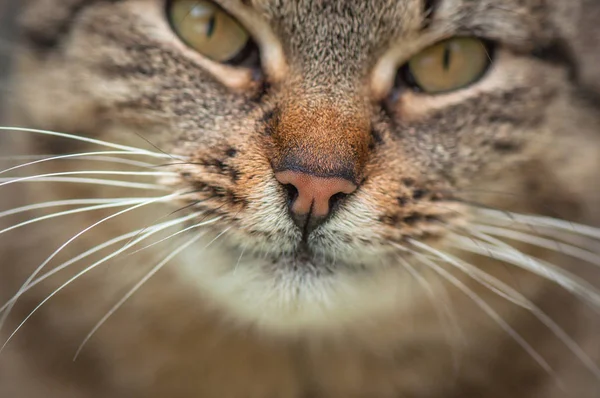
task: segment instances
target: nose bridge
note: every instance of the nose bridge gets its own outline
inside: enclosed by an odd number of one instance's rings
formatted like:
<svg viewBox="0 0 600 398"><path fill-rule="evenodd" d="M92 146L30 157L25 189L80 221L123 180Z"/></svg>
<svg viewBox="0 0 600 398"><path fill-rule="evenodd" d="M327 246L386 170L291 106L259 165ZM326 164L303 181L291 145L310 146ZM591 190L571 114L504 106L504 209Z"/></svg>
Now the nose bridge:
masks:
<svg viewBox="0 0 600 398"><path fill-rule="evenodd" d="M343 178L358 184L364 166L367 160L370 140L370 122L365 105L359 100L349 102L347 97L343 101L332 98L316 98L309 96L302 98L290 96L294 100L288 100L279 110L273 138L277 151L273 164L275 171L290 170L301 172L320 177L330 177Z"/></svg>

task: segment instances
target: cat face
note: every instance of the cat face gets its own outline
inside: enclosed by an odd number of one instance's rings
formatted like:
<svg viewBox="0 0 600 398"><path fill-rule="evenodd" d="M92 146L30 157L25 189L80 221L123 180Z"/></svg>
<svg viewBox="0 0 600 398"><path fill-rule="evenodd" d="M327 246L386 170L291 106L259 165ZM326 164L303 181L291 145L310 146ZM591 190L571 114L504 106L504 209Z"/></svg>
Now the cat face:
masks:
<svg viewBox="0 0 600 398"><path fill-rule="evenodd" d="M277 294L296 307L311 302L334 302L333 311L352 296L351 306L367 297L394 295L403 261L414 257L415 241L433 248L446 248L449 237L467 231L476 216L476 206L542 212L555 205L573 217L583 217L582 187L593 170L574 166L567 154L576 149L588 159L590 104L579 95L580 52L571 44L579 35L571 28L580 20L579 5L557 1L438 1L396 0L342 1L235 0L201 1L126 0L122 1L33 0L22 20L26 51L21 63L24 73L16 86L29 124L115 142L140 144L140 135L175 159L162 167L175 173L159 182L171 192L180 192L180 205L198 213L198 220L215 220L205 228L220 239L213 257L222 259L199 264L189 255L188 263L215 295L239 296L238 301ZM35 144L40 152L69 152L72 148L54 148L42 140Z"/></svg>

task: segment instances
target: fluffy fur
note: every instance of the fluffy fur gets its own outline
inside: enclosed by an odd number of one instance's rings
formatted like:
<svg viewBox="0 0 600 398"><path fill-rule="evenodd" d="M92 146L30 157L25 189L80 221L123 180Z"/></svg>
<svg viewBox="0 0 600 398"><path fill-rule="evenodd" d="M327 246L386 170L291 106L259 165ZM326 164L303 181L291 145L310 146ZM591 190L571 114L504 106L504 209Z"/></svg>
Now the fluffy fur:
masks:
<svg viewBox="0 0 600 398"><path fill-rule="evenodd" d="M167 203L152 203L100 223L65 246L39 275L109 240L139 229L140 233L67 268L20 295L1 331L10 341L0 354L0 396L15 397L225 397L238 398L363 397L392 398L507 397L595 397L599 396L600 319L583 301L594 303L600 272L558 244L558 249L522 240L488 241L491 221L502 219L507 229L519 224L528 236L543 236L544 225L519 221L517 214L545 216L589 226L600 225L598 178L600 160L597 23L600 8L594 0L443 0L428 2L413 0L223 0L218 2L251 32L261 51L262 69L255 70L214 63L184 45L168 25L162 0L30 0L23 6L19 44L8 102L11 123L142 148L164 158L129 158L151 162L150 177L128 176L128 184L147 184L149 188L25 181L0 187L2 209L64 199L155 197L179 193ZM477 83L449 94L429 95L393 85L399 67L420 50L450 36L476 36L498 43L491 68ZM39 265L73 236L123 208L77 213L1 234L0 299L9 300ZM329 219L306 237L289 216L286 191L273 175L290 158L326 177L342 167L360 188L341 202ZM34 133L3 131L3 154L59 155L105 150L91 143ZM138 252L127 251L61 288L76 273L143 235L153 224L189 215L187 222L156 236L178 235ZM138 171L134 164L72 160L40 163L14 172L21 176L89 170ZM54 211L42 210L2 219L1 229ZM575 227L563 230L571 244L596 249L599 243L575 236ZM154 275L152 268L177 248L183 251ZM59 291L11 336L24 318L58 287ZM530 258L518 268L515 252ZM129 297L128 291L141 280L146 282ZM124 295L128 299L115 311L110 310ZM161 240L142 241L134 250ZM110 315L98 329L94 327L109 311ZM532 262L546 268L535 272Z"/></svg>

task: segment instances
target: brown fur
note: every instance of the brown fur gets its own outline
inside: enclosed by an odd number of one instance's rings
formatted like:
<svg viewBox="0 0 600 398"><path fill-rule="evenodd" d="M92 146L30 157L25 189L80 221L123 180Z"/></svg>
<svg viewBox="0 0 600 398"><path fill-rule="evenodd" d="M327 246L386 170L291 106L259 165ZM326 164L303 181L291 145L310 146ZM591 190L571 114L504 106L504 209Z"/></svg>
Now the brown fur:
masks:
<svg viewBox="0 0 600 398"><path fill-rule="evenodd" d="M600 395L600 383L562 341L528 311L500 297L446 264L444 268L479 296L546 359L556 374L547 374L515 340L467 296L416 258L398 250L413 239L460 257L516 289L540 307L600 365L600 321L597 314L555 284L493 258L457 253L448 243L448 235L477 221L476 206L555 217L589 225L600 225L598 174L600 166L598 55L597 1L589 0L440 0L429 3L415 0L223 0L219 3L253 33L263 56L261 72L216 64L183 45L170 29L160 0L29 0L21 17L21 41L12 79L10 120L28 127L50 129L172 154L174 159L153 159L157 171L174 171L174 176L130 181L159 183L168 193L180 190L186 194L169 204L156 204L105 222L65 248L48 269L116 236L165 220L177 208L179 217L198 210L197 222L215 219L201 240L149 280L92 336L75 363L71 357L98 320L166 254L185 242L188 233L133 255L119 257L70 284L36 313L0 353L0 397L342 398L557 397L593 398ZM454 35L479 36L498 43L492 67L479 82L455 92L433 96L392 85L398 68L424 47ZM42 222L0 236L0 304L9 299L38 265L74 234L115 212L111 209ZM291 220L285 190L273 176L280 169L298 169L323 177L343 177L360 185L321 226L306 238ZM166 193L78 184L26 183L0 187L0 210L46 201L72 198L153 196ZM82 142L23 133L10 133L0 153L55 154L100 150ZM40 301L80 270L102 257L99 253L38 285L19 300L1 333L4 339ZM519 248L599 285L600 272L561 253L515 244ZM122 169L126 166L75 161L68 163L45 162L22 171L27 175L73 170ZM455 309L460 333L444 322L438 310L445 304ZM0 220L1 228L46 213L42 211ZM408 260L430 288L430 292L400 265Z"/></svg>

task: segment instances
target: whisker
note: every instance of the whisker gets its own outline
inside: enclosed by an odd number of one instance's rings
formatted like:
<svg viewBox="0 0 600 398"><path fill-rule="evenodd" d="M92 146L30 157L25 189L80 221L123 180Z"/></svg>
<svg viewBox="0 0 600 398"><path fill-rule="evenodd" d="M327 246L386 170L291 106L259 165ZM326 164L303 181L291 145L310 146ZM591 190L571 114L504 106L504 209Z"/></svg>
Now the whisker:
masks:
<svg viewBox="0 0 600 398"><path fill-rule="evenodd" d="M566 229L560 229L549 226L544 226L534 225L515 220L508 222L501 220L482 217L477 219L477 225L489 227L493 227L504 228L513 231L518 231L540 237L545 237L557 243L564 243L579 247L595 253L599 253L599 242L595 238Z"/></svg>
<svg viewBox="0 0 600 398"><path fill-rule="evenodd" d="M600 228L593 227L550 217L514 213L510 212L510 218L503 212L495 210L487 210L479 209L478 212L487 218L485 222L495 220L511 220L533 225L544 227L550 227L577 233L586 236L597 239L600 239Z"/></svg>
<svg viewBox="0 0 600 398"><path fill-rule="evenodd" d="M107 203L93 206L83 207L42 216L22 222L7 228L0 230L0 235L7 232L35 223L50 219L73 214L117 207L122 207L145 202L153 198L134 198L130 199L124 198L123 200L115 201L113 200Z"/></svg>
<svg viewBox="0 0 600 398"><path fill-rule="evenodd" d="M244 243L239 257L234 268L234 272L233 270L234 276L236 273L238 268L241 263L242 258L247 248L248 244L246 243Z"/></svg>
<svg viewBox="0 0 600 398"><path fill-rule="evenodd" d="M152 235L171 227L185 222L197 216L200 212L196 212L184 217L179 218L158 224L148 228L139 229L117 237L100 244L77 256L59 265L33 281L24 288L22 294L29 290L40 283L71 265L112 245L138 235L138 239L135 239L119 250L114 252L93 264L85 268L81 273L82 275L128 249L145 240ZM19 295L16 294L0 308L0 312L7 308L10 303L18 299ZM141 235L139 233L146 230L146 233Z"/></svg>
<svg viewBox="0 0 600 398"><path fill-rule="evenodd" d="M148 198L108 198L104 199L94 198L88 199L75 199L52 201L33 204L11 209L0 213L0 218L1 218L29 211L47 208L67 206L93 204L105 204L138 199L142 200Z"/></svg>
<svg viewBox="0 0 600 398"><path fill-rule="evenodd" d="M112 156L94 155L87 156L80 156L62 159L57 160L78 161L95 161L117 163L125 164L145 168L153 168L157 167L155 164ZM43 154L41 155L32 155L10 156L0 156L0 160L7 161L27 161L42 160L46 158L57 157L52 154ZM128 154L131 152L124 151L120 151L120 153ZM136 151L131 154L138 154Z"/></svg>
<svg viewBox="0 0 600 398"><path fill-rule="evenodd" d="M95 152L88 152L56 156L48 157L42 159L31 161L26 163L11 167L7 169L0 171L0 175L22 168L46 162L57 160L75 159L81 157L111 155L146 155L142 152L116 151L97 151ZM111 161L113 159L124 160L124 159L108 157ZM142 164L152 166L148 163L142 163Z"/></svg>
<svg viewBox="0 0 600 398"><path fill-rule="evenodd" d="M15 178L0 178L0 187L14 183L38 179L44 179L50 177L55 177L79 175L106 175L129 176L151 176L155 177L160 176L174 176L178 173L166 172L155 172L141 171L137 172L131 171L110 171L104 170L98 171L95 170L91 171L76 171L53 173L44 174Z"/></svg>
<svg viewBox="0 0 600 398"><path fill-rule="evenodd" d="M541 259L528 255L500 239L496 238L481 231L471 228L468 233L479 238L479 242L471 239L472 242L478 242L477 245L487 252L488 256L497 260L506 262L506 259L496 258L498 251L496 250L492 252L491 248L503 249L528 262L533 262L538 268L541 273L534 273L558 284L564 288L566 287L553 278L556 273L579 286L582 290L589 289L588 293L600 296L600 291L583 279L572 273L562 268ZM584 296L579 295L574 292L566 289L576 296L583 299L597 309L597 305L586 300ZM521 266L521 268L533 272L532 270ZM487 242L489 245L483 245L483 242ZM547 269L542 268L547 266Z"/></svg>
<svg viewBox="0 0 600 398"><path fill-rule="evenodd" d="M538 247L560 252L561 253L587 262L595 265L600 266L600 255L590 251L568 244L557 241L534 236L524 233L503 228L497 227L473 224L475 229L485 233L506 238L517 241L534 245Z"/></svg>
<svg viewBox="0 0 600 398"><path fill-rule="evenodd" d="M441 302L437 299L436 292L425 278L405 259L401 257L399 259L401 264L411 276L416 281L426 293L439 318L442 327L445 331L446 329L445 325L449 324L455 336L459 336L462 346L466 343L465 337L458 323L454 312L449 305L451 302L445 289L441 289L440 292L443 292L445 297L441 301L443 309L439 307ZM456 350L454 350L453 340L449 337L447 337L454 361L454 369L456 373L460 367L460 359ZM397 247L397 243L393 245Z"/></svg>
<svg viewBox="0 0 600 398"><path fill-rule="evenodd" d="M516 305L525 309L529 309L528 306L514 297L509 295L502 290L495 286L493 282L496 279L485 273L481 270L482 276L476 271L473 272L477 277L477 282L484 286L499 296ZM437 251L429 246L429 252L437 253L430 256L421 253L421 255L426 256L429 260L434 261L441 259L453 265L465 273L464 267L460 267L449 260L450 258L455 259L454 257L438 251ZM478 244L477 240L472 239L475 244ZM467 264L463 260L459 264ZM472 275L469 275L473 278L476 278ZM457 259L454 261L461 261ZM490 257L494 257L490 255Z"/></svg>
<svg viewBox="0 0 600 398"><path fill-rule="evenodd" d="M596 363L587 355L577 342L570 337L555 321L529 299L507 284L485 272L472 264L424 244L419 244L418 247L437 256L442 260L454 266L470 277L489 289L494 293L523 308L529 311L555 335L594 375L596 378L600 379L600 369Z"/></svg>
<svg viewBox="0 0 600 398"><path fill-rule="evenodd" d="M126 213L159 201L166 201L178 197L180 193L174 193L174 194L152 199L135 205L126 209L120 211L104 218L79 232L68 240L55 251L36 269L19 289L16 295L20 295L22 291L53 258L67 246L80 236L97 226L109 220ZM0 320L0 329L1 329L16 301L8 307ZM8 342L7 341L0 350L0 352Z"/></svg>
<svg viewBox="0 0 600 398"><path fill-rule="evenodd" d="M529 256L503 242L506 246L499 247L482 241L475 245L470 239L456 236L448 240L457 249L489 257L489 252L493 253L493 258L516 266L529 271L559 285L576 296L581 298L597 309L600 305L600 294L597 289L586 281L555 265L532 256Z"/></svg>
<svg viewBox="0 0 600 398"><path fill-rule="evenodd" d="M450 255L446 254L427 245L427 248L422 249L434 254L436 260L440 259L452 265L469 276L488 289L497 295L514 304L520 307L528 310L530 309L528 300L522 301L509 294L504 290L498 287L497 284L502 282L476 267L472 266L466 262Z"/></svg>
<svg viewBox="0 0 600 398"><path fill-rule="evenodd" d="M29 180L26 182L57 182L70 183L85 184L109 186L136 189L150 190L171 191L169 188L156 184L131 182L122 180L101 179L72 177L48 177L39 179Z"/></svg>
<svg viewBox="0 0 600 398"><path fill-rule="evenodd" d="M7 344L11 341L14 336L35 313L46 303L53 297L67 286L86 273L100 264L102 262L98 262L94 264L94 267L90 266L78 273L56 289L34 308L28 315L17 327L9 336L5 342L0 349L0 353L3 351ZM125 248L123 248L107 257L101 261L103 262L119 254ZM10 311L10 307L7 309L5 314ZM17 295L21 295L22 293L18 291ZM13 306L16 301L16 299L13 303Z"/></svg>
<svg viewBox="0 0 600 398"><path fill-rule="evenodd" d="M0 156L0 160L5 161L27 161L43 159L44 158L54 156L54 154L30 154L28 155L16 155L4 156Z"/></svg>
<svg viewBox="0 0 600 398"><path fill-rule="evenodd" d="M167 156L173 160L179 160L166 152L153 143L148 139L141 134L137 132L134 132L134 134L135 134L150 145L161 153L165 154Z"/></svg>
<svg viewBox="0 0 600 398"><path fill-rule="evenodd" d="M195 206L200 203L206 200L212 199L214 197L212 196L206 199L192 201L191 203L171 212L156 219L147 225L147 227L165 218L167 218L175 214L175 213L183 211ZM140 234L144 232L143 228L140 232ZM188 192L190 193L194 193L193 190L192 192ZM132 241L134 238L136 237L132 237Z"/></svg>
<svg viewBox="0 0 600 398"><path fill-rule="evenodd" d="M123 164L143 168L154 168L155 166L154 164L150 163L112 156L84 156L86 157L68 159L68 160L79 161L83 161L87 162L90 161L103 162L107 162L115 164Z"/></svg>
<svg viewBox="0 0 600 398"><path fill-rule="evenodd" d="M185 160L185 158L167 154L154 152L147 150L124 145L116 144L105 141L90 138L76 135L44 130L15 127L0 127L0 131L16 131L53 136L71 139L89 143L126 151L135 152L142 152L151 157L164 158L171 158L175 157L181 160Z"/></svg>
<svg viewBox="0 0 600 398"><path fill-rule="evenodd" d="M170 239L179 235L187 232L191 230L199 228L203 226L211 224L220 220L224 217L220 216L210 220L201 222L198 223L183 229L158 241L143 247L132 252L128 255L133 255Z"/></svg>
<svg viewBox="0 0 600 398"><path fill-rule="evenodd" d="M105 315L92 329L84 339L78 348L72 360L75 361L83 348L95 333L106 321L112 315L136 292L151 278L170 261L188 247L197 242L200 238L204 236L204 232L201 232L180 246L154 267L130 290L126 293L124 297L111 308ZM212 244L221 236L227 232L230 228L227 228L218 235L205 246L202 250L206 249Z"/></svg>
<svg viewBox="0 0 600 398"><path fill-rule="evenodd" d="M426 257L413 250L414 255L421 259L421 261L457 288L468 297L481 309L500 327L520 346L549 374L553 376L558 383L560 383L558 378L554 370L544 358L517 332L484 300L461 281L453 275L437 264ZM420 249L427 250L429 246L417 241L410 239L409 243Z"/></svg>
<svg viewBox="0 0 600 398"><path fill-rule="evenodd" d="M526 199L528 195L511 192L492 190L470 189L464 189L459 192L463 195L469 195L469 192L479 195L484 194L491 195L494 197L502 196L514 198L521 200ZM493 207L480 202L474 201L455 196L454 195L453 200L476 208L485 211L493 211L503 213L503 215L509 217L513 214L518 214L506 210ZM559 212L555 207L548 206L544 203L539 203L540 207L553 216L561 220L565 216Z"/></svg>

